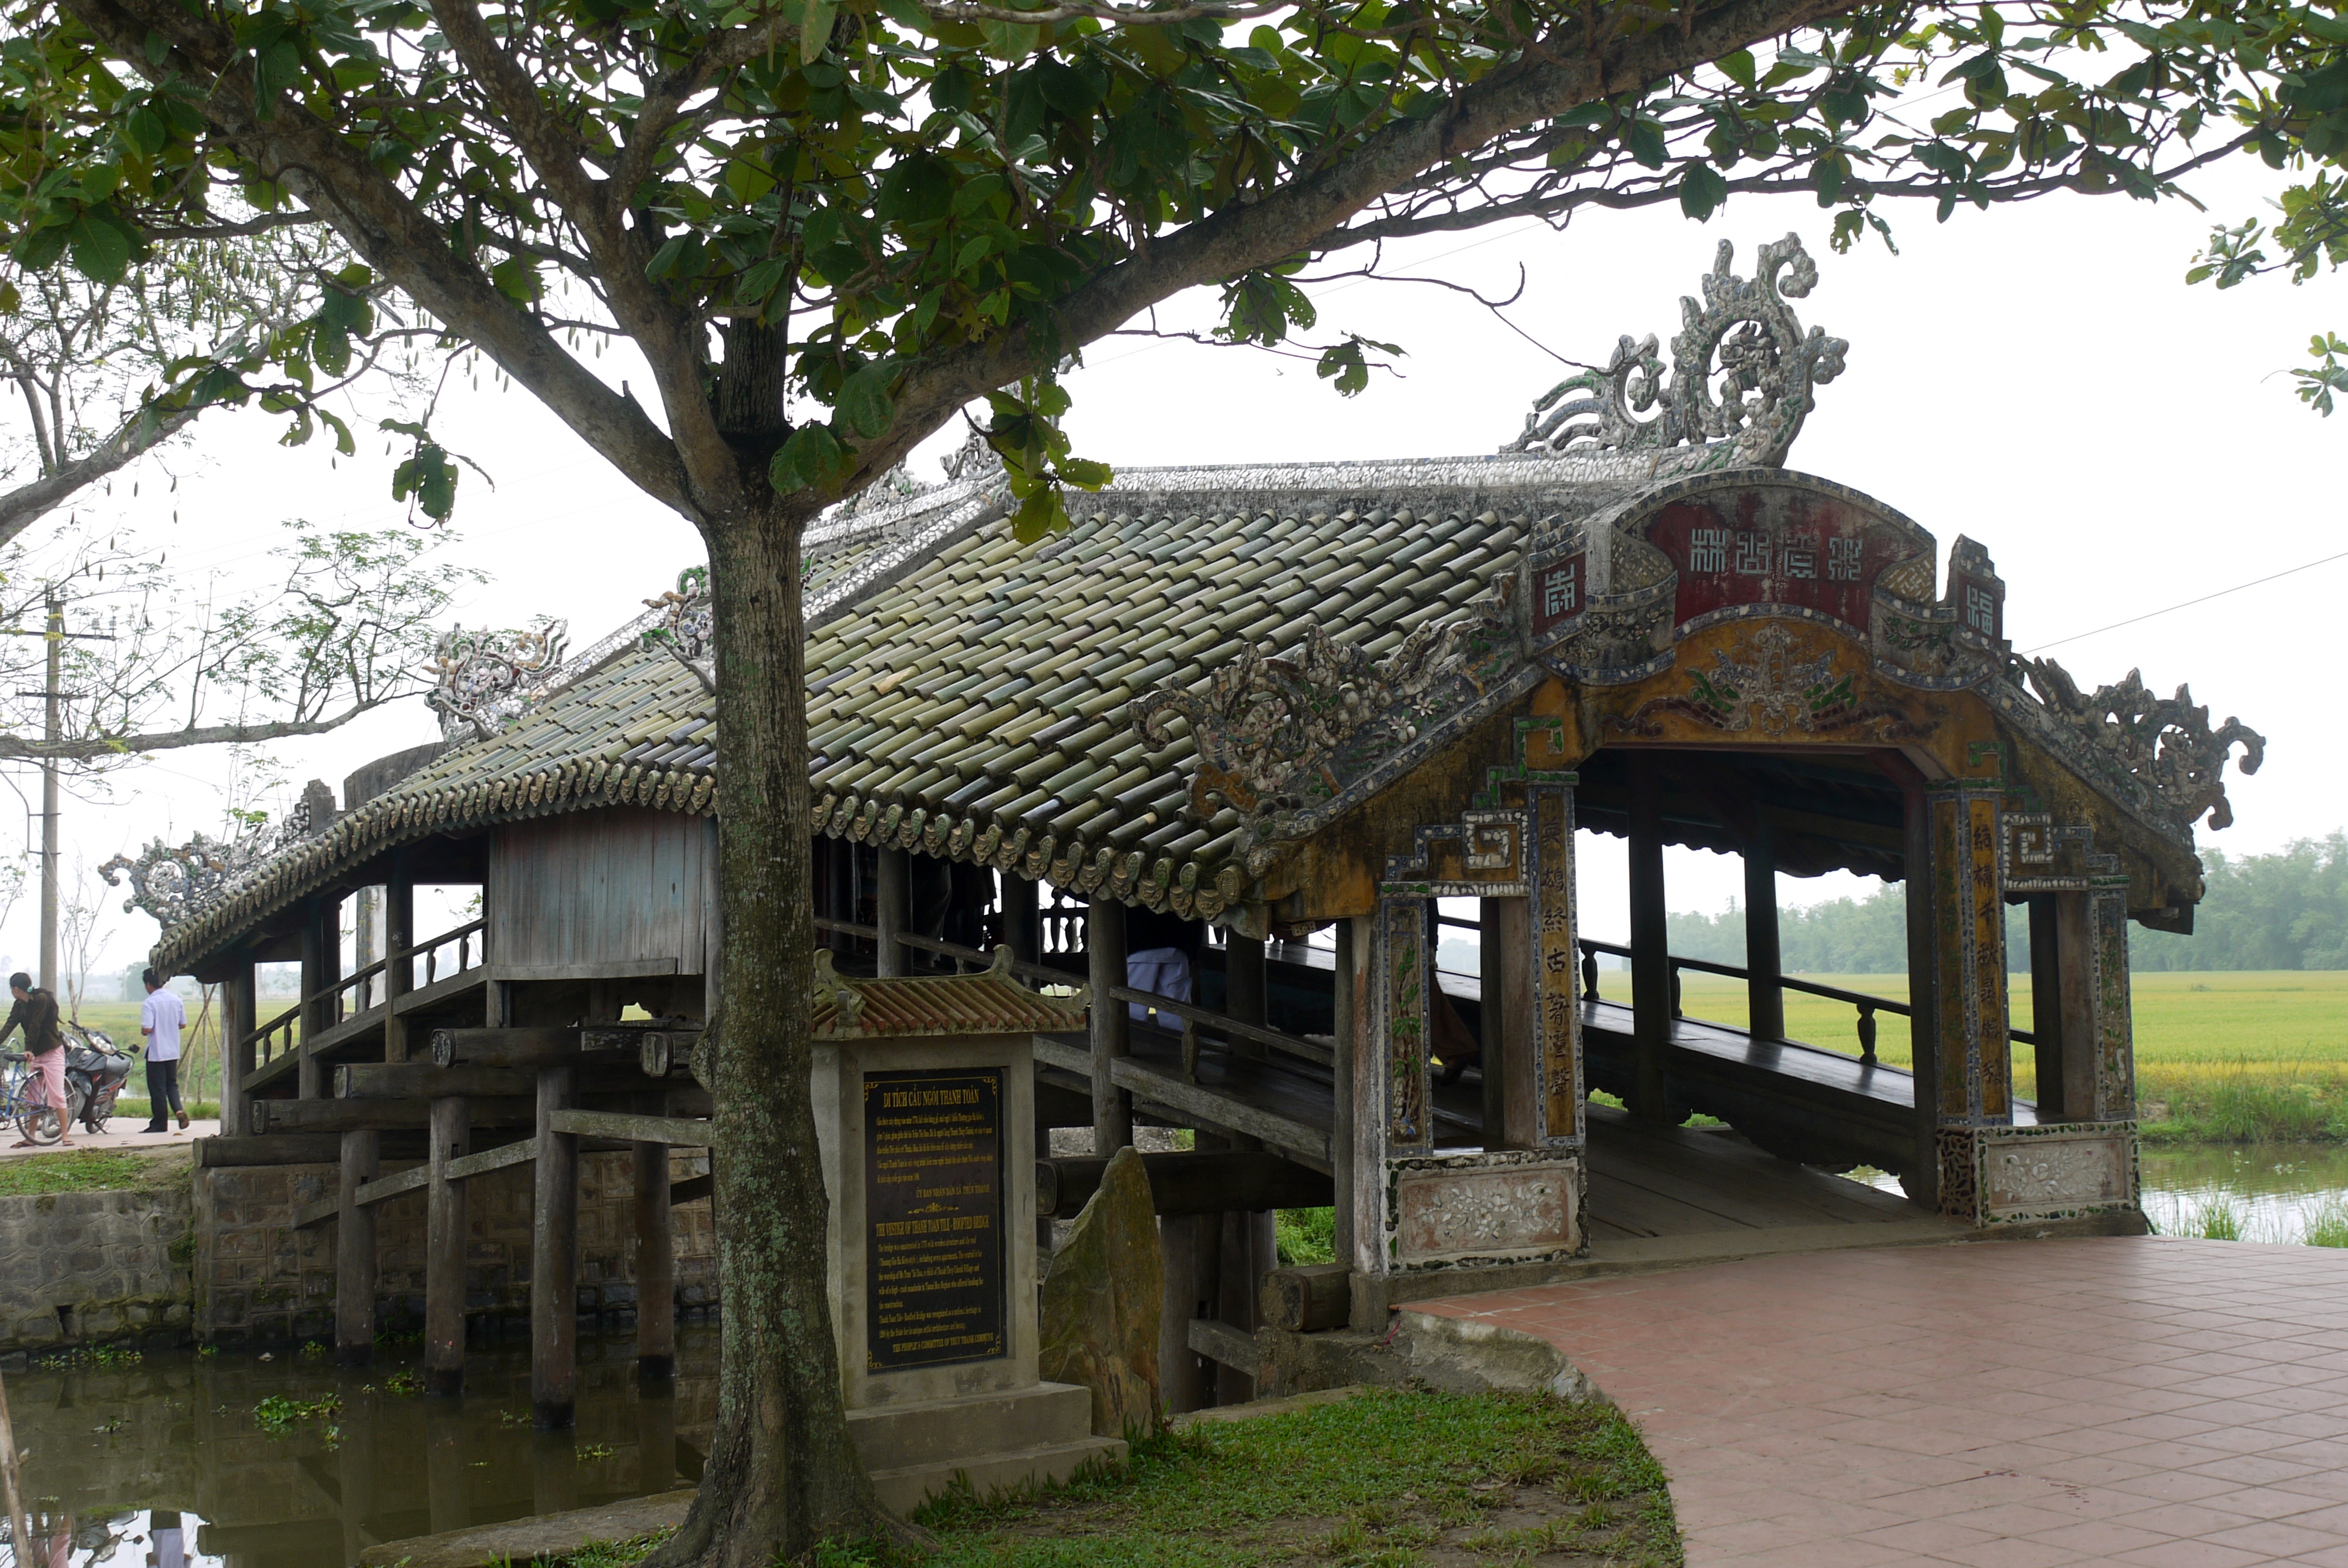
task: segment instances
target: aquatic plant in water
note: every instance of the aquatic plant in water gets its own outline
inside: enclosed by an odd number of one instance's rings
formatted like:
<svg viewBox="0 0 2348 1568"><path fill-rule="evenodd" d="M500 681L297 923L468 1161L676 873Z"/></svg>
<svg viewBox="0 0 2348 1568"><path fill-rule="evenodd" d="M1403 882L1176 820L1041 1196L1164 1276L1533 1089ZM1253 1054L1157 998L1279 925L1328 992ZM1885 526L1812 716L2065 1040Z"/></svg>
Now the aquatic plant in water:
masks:
<svg viewBox="0 0 2348 1568"><path fill-rule="evenodd" d="M331 1415L342 1409L339 1395L330 1392L314 1400L297 1400L280 1395L266 1396L255 1404L252 1412L256 1426L271 1436L283 1436L301 1422Z"/></svg>
<svg viewBox="0 0 2348 1568"><path fill-rule="evenodd" d="M2230 1196L2221 1194L2199 1207L2187 1222L2188 1233L2210 1240L2237 1241L2244 1238L2244 1216Z"/></svg>

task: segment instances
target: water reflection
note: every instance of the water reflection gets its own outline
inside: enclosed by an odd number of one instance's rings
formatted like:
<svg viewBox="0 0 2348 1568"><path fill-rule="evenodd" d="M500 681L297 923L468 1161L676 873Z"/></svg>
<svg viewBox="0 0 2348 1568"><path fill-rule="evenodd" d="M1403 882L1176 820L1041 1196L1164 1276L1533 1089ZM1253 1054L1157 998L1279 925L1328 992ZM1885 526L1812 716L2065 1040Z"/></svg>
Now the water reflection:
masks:
<svg viewBox="0 0 2348 1568"><path fill-rule="evenodd" d="M558 1435L530 1430L528 1350L520 1345L472 1356L461 1400L411 1393L410 1351L393 1351L370 1373L347 1373L298 1354L199 1356L186 1351L40 1367L5 1378L7 1398L36 1516L22 1568L330 1568L385 1542L645 1495L695 1481L715 1409L716 1330L680 1327L675 1382L640 1389L631 1335L581 1339L577 1428Z"/></svg>
<svg viewBox="0 0 2348 1568"><path fill-rule="evenodd" d="M2202 1216L2222 1204L2240 1218L2243 1241L2302 1243L2312 1220L2340 1211L2348 1198L2348 1146L2331 1143L2275 1143L2233 1147L2198 1145L2171 1148L2145 1147L2141 1155L2143 1203L2147 1214L2163 1235L2199 1235Z"/></svg>

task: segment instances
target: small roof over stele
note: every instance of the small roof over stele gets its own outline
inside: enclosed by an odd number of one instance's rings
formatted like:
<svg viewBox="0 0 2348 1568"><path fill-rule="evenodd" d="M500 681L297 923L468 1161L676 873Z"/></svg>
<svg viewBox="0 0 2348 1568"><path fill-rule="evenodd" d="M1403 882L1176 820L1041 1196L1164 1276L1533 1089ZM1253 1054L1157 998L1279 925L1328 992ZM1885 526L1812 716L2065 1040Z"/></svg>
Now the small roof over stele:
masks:
<svg viewBox="0 0 2348 1568"><path fill-rule="evenodd" d="M814 1039L834 1040L1072 1031L1085 1028L1089 996L1082 987L1063 997L1030 991L1011 977L1012 949L998 945L989 968L975 975L874 979L838 975L828 948L815 951Z"/></svg>

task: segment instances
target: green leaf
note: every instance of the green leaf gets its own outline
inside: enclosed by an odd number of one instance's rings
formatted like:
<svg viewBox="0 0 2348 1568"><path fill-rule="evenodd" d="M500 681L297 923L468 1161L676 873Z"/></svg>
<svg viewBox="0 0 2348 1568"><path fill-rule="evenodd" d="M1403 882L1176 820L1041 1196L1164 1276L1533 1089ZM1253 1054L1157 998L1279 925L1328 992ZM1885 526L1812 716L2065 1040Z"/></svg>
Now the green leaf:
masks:
<svg viewBox="0 0 2348 1568"><path fill-rule="evenodd" d="M1738 49L1722 56L1715 62L1725 74L1740 86L1750 91L1756 87L1757 77L1756 61L1749 50Z"/></svg>
<svg viewBox="0 0 2348 1568"><path fill-rule="evenodd" d="M1056 486L1042 485L1030 491L1012 518L1014 537L1020 543L1032 543L1052 533L1066 529L1071 525L1062 494Z"/></svg>
<svg viewBox="0 0 2348 1568"><path fill-rule="evenodd" d="M73 267L85 277L94 282L111 283L119 280L128 267L133 252L132 234L125 228L100 216L98 210L91 209L77 218L67 230L67 244Z"/></svg>
<svg viewBox="0 0 2348 1568"><path fill-rule="evenodd" d="M1706 219L1726 200L1729 190L1725 177L1708 164L1694 163L1684 169L1679 189L1681 206L1685 216L1700 221Z"/></svg>
<svg viewBox="0 0 2348 1568"><path fill-rule="evenodd" d="M839 8L838 0L794 0L794 19L800 28L799 58L803 64L811 64L819 57L829 44Z"/></svg>
<svg viewBox="0 0 2348 1568"><path fill-rule="evenodd" d="M142 105L125 116L125 134L131 144L149 158L160 152L169 139L169 128L166 120L149 107Z"/></svg>
<svg viewBox="0 0 2348 1568"><path fill-rule="evenodd" d="M879 361L855 371L843 382L834 403L835 410L858 436L870 441L884 434L895 419L895 409L889 387L895 375L893 361Z"/></svg>
<svg viewBox="0 0 2348 1568"><path fill-rule="evenodd" d="M509 257L493 266L489 275L493 285L501 295L519 303L529 304L541 297L542 286L535 265L525 257Z"/></svg>
<svg viewBox="0 0 2348 1568"><path fill-rule="evenodd" d="M829 426L812 422L795 430L770 464L769 479L777 492L787 494L799 489L819 487L826 484L842 465L843 453Z"/></svg>

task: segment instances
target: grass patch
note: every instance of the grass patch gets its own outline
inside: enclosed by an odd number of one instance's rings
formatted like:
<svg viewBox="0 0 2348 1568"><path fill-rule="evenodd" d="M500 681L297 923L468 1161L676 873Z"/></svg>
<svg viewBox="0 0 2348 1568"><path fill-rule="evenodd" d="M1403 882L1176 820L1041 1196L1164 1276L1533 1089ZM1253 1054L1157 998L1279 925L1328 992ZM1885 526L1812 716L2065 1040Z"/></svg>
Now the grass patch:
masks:
<svg viewBox="0 0 2348 1568"><path fill-rule="evenodd" d="M1334 1261L1334 1208L1275 1211L1275 1232L1278 1261L1284 1266L1326 1264Z"/></svg>
<svg viewBox="0 0 2348 1568"><path fill-rule="evenodd" d="M907 1560L868 1549L819 1548L816 1568L1223 1568L1281 1563L1311 1568L1479 1568L1539 1563L1604 1563L1626 1568L1677 1568L1684 1557L1663 1474L1626 1419L1610 1406L1565 1404L1540 1396L1372 1390L1347 1401L1242 1421L1202 1424L1138 1444L1128 1460L1055 1487L981 1499L964 1490L932 1501L915 1514L938 1542L934 1556ZM600 1546L536 1568L626 1568L648 1553L658 1537Z"/></svg>
<svg viewBox="0 0 2348 1568"><path fill-rule="evenodd" d="M0 1197L101 1190L155 1191L186 1181L191 1157L189 1144L183 1143L177 1147L153 1151L74 1149L0 1160Z"/></svg>
<svg viewBox="0 0 2348 1568"><path fill-rule="evenodd" d="M963 1492L934 1501L916 1515L939 1539L936 1568L1204 1568L1275 1563L1369 1568L1525 1561L1534 1551L1558 1560L1677 1565L1684 1558L1662 1471L1626 1419L1610 1407L1564 1404L1543 1397L1374 1390L1344 1402L1239 1422L1201 1424L1140 1446L1128 1463L1030 1496L980 1499Z"/></svg>

